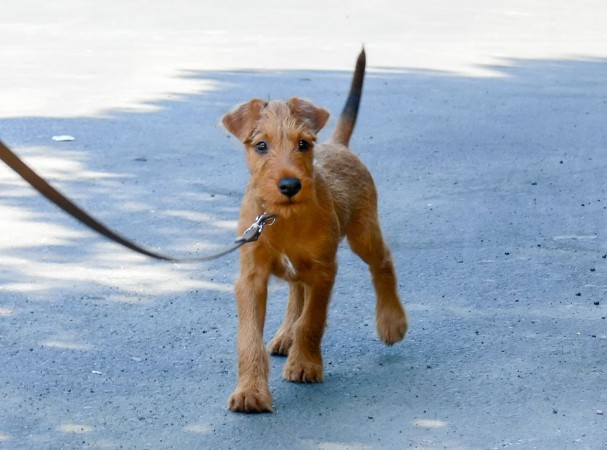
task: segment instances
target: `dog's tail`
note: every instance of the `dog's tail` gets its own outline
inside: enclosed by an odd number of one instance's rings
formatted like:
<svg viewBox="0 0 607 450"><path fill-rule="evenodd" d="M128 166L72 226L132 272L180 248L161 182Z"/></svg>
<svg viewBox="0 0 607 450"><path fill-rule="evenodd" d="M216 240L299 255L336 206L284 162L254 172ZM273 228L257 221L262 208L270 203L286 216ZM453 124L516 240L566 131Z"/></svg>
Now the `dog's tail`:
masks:
<svg viewBox="0 0 607 450"><path fill-rule="evenodd" d="M330 141L347 146L353 131L356 121L361 97L365 71L366 61L366 57L364 47L357 59L355 70L349 94L344 107L339 118L335 129L332 134Z"/></svg>

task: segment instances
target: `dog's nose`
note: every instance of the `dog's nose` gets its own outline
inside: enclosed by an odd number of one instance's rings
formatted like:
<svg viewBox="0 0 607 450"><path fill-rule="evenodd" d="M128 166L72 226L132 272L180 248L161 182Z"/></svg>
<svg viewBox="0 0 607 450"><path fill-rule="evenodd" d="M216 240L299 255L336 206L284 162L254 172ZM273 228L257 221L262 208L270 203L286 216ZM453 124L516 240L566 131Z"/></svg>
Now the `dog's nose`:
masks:
<svg viewBox="0 0 607 450"><path fill-rule="evenodd" d="M281 193L286 196L290 198L297 194L301 189L301 183L299 179L290 177L287 177L280 179L278 183L278 187Z"/></svg>

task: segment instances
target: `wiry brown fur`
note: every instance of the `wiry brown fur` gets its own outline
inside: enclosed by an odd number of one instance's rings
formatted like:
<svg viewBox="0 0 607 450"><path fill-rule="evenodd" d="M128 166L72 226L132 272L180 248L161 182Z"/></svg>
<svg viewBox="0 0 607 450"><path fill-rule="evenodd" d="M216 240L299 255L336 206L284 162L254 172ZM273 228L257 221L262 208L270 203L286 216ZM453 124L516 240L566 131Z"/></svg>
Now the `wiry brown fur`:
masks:
<svg viewBox="0 0 607 450"><path fill-rule="evenodd" d="M406 315L398 296L396 276L390 252L383 239L377 215L377 193L371 176L358 157L347 148L356 118L364 74L365 56L363 52L359 58L348 101L329 144L315 145L316 134L326 123L330 113L308 101L297 98L267 102L255 99L237 107L223 118L223 125L245 145L247 162L251 177L241 209L239 232L243 232L262 211L276 216L275 224L265 228L258 242L241 247L241 269L235 290L239 317L238 338L238 385L229 400L229 408L234 411L257 412L273 410L268 383L269 364L263 338L268 281L271 275L286 279L291 286L284 322L267 347L272 354L288 355L284 370L284 378L296 382L321 382L323 378L321 343L327 317L327 310L337 268L336 253L340 241L345 235L353 251L369 265L376 293L376 323L379 336L388 346L402 339L407 329ZM287 196L277 187L284 178L300 180L301 188L295 195ZM256 146L263 141L267 145L265 153L257 151ZM300 140L308 143L307 149L299 150Z"/></svg>

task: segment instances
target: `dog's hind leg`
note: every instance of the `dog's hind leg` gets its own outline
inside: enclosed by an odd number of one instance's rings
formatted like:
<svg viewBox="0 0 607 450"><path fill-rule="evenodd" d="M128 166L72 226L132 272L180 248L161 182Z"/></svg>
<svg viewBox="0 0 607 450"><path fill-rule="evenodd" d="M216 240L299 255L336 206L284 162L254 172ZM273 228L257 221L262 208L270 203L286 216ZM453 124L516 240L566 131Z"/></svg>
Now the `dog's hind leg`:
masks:
<svg viewBox="0 0 607 450"><path fill-rule="evenodd" d="M300 316L303 309L304 299L304 285L301 283L291 282L289 286L289 297L284 321L268 345L268 351L273 355L287 355L290 348L293 342L293 327L295 323Z"/></svg>
<svg viewBox="0 0 607 450"><path fill-rule="evenodd" d="M314 383L323 381L323 372L321 348L321 343L326 324L329 301L335 277L337 266L335 261L327 262L313 274L313 279L305 283L303 308L301 314L293 326L293 344L291 345L283 373L285 379L295 382Z"/></svg>
<svg viewBox="0 0 607 450"><path fill-rule="evenodd" d="M377 298L376 303L376 325L379 336L384 343L391 345L403 339L408 327L406 314L398 295L397 288L397 279L390 251L384 241L376 212L372 211L371 213L355 219L349 226L347 232L347 238L352 250L364 261L368 264L371 274Z"/></svg>

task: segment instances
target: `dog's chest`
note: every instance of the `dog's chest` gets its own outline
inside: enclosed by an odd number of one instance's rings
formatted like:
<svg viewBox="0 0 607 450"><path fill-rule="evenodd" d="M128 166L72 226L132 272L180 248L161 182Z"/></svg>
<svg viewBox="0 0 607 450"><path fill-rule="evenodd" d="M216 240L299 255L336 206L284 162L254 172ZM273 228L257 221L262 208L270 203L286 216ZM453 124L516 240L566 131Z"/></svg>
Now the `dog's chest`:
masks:
<svg viewBox="0 0 607 450"><path fill-rule="evenodd" d="M273 267L273 273L274 275L287 281L300 281L305 277L306 271L310 269L309 265L300 259L297 259L292 256L290 256L286 253L280 253L276 255Z"/></svg>
<svg viewBox="0 0 607 450"><path fill-rule="evenodd" d="M276 276L287 281L299 281L300 275L301 275L297 268L297 266L288 255L283 253L277 255L274 262L272 272Z"/></svg>
<svg viewBox="0 0 607 450"><path fill-rule="evenodd" d="M286 278L296 278L297 276L297 270L296 270L294 265L289 257L285 254L281 254L279 258L279 262Z"/></svg>

